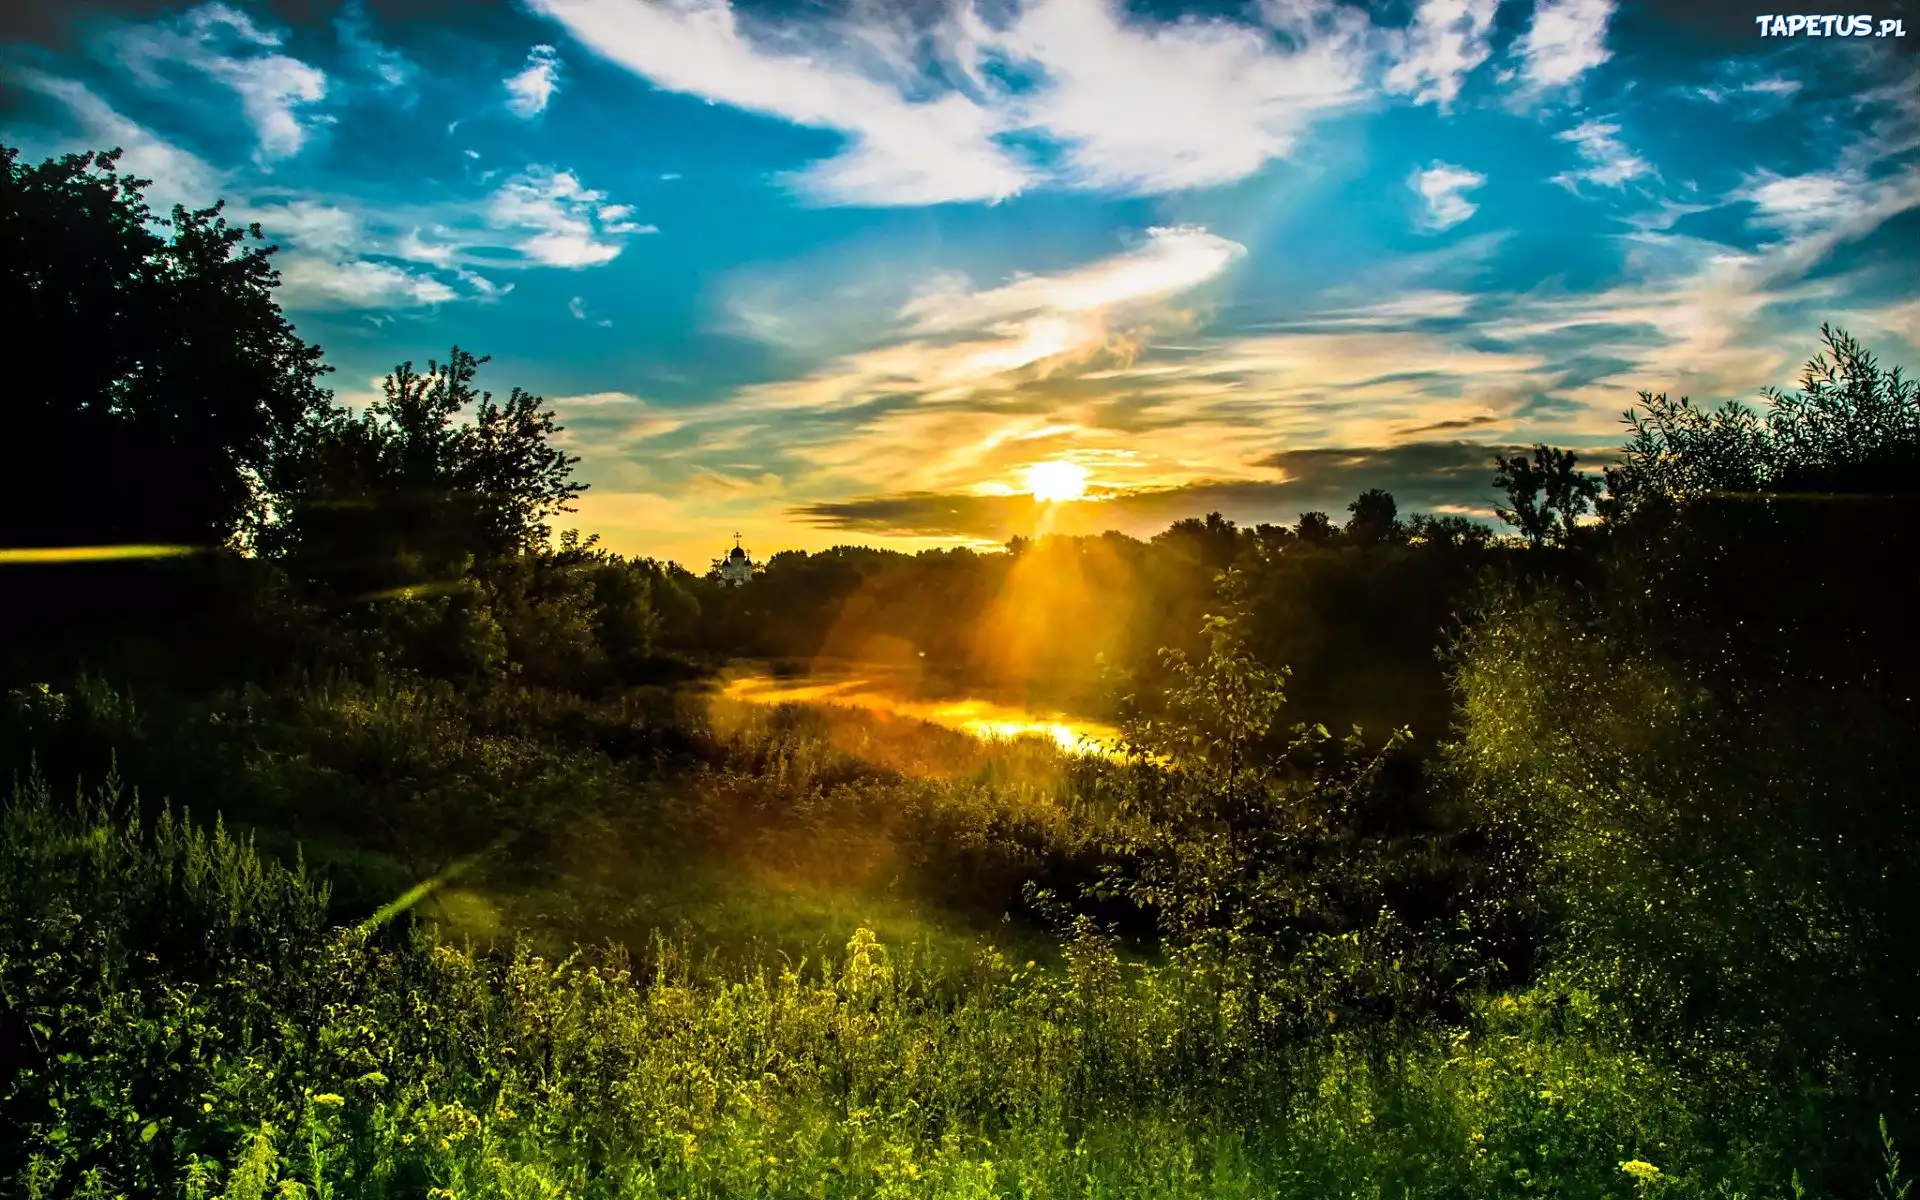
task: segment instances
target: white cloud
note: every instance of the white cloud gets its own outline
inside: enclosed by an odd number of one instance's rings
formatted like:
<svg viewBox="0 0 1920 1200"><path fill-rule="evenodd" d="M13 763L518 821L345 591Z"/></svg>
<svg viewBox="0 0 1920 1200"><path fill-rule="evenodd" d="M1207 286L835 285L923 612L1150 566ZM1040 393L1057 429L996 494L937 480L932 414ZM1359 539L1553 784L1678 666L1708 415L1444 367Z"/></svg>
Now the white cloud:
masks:
<svg viewBox="0 0 1920 1200"><path fill-rule="evenodd" d="M117 146L124 150L117 169L153 182L146 196L156 211L168 211L175 202L196 208L209 206L218 199L227 176L197 156L169 142L114 109L110 104L79 82L27 70L13 73L10 78L61 102L76 121L81 137L56 140L49 148L59 153Z"/></svg>
<svg viewBox="0 0 1920 1200"><path fill-rule="evenodd" d="M461 299L461 294L439 279L392 264L359 258L334 259L300 254L280 264L283 303L297 309L417 307Z"/></svg>
<svg viewBox="0 0 1920 1200"><path fill-rule="evenodd" d="M1800 234L1831 225L1859 207L1865 182L1857 173L1836 171L1788 177L1764 175L1750 181L1738 196L1754 203L1759 223L1794 234Z"/></svg>
<svg viewBox="0 0 1920 1200"><path fill-rule="evenodd" d="M1108 258L1055 274L1022 276L995 286L979 288L957 275L939 277L898 308L884 344L838 356L803 378L748 387L730 396L715 414L778 410L791 446L840 436L836 415L882 400L894 404L968 405L985 396L1016 396L1036 379L1073 371L1090 362L1127 359L1148 325L1168 312L1169 301L1219 276L1245 247L1196 227L1151 229L1141 245ZM816 417L828 423L817 429L807 423Z"/></svg>
<svg viewBox="0 0 1920 1200"><path fill-rule="evenodd" d="M1409 186L1423 198L1427 206L1425 224L1435 230L1444 230L1465 221L1477 210L1477 205L1464 197L1463 192L1484 185L1485 177L1479 173L1447 163L1436 161L1426 168L1415 172L1409 180Z"/></svg>
<svg viewBox="0 0 1920 1200"><path fill-rule="evenodd" d="M586 188L569 172L532 167L504 183L487 202L486 213L490 225L516 235L511 244L529 263L574 268L600 265L613 260L622 251L621 234L640 230L620 221L604 223L596 215L606 195Z"/></svg>
<svg viewBox="0 0 1920 1200"><path fill-rule="evenodd" d="M555 47L545 44L532 46L523 70L503 81L509 95L508 108L521 118L532 118L545 110L557 88L559 64Z"/></svg>
<svg viewBox="0 0 1920 1200"><path fill-rule="evenodd" d="M1529 86L1539 91L1568 85L1610 57L1605 38L1617 0L1538 0L1530 27L1516 45L1522 60L1521 74Z"/></svg>
<svg viewBox="0 0 1920 1200"><path fill-rule="evenodd" d="M306 109L327 97L327 77L318 69L285 54L271 52L281 45L280 35L257 27L247 14L215 1L199 6L174 21L123 29L113 37L123 62L142 82L157 88L166 82L155 70L155 63L181 62L234 90L258 141L257 155L262 161L292 156L304 146L310 128L327 118L308 115Z"/></svg>
<svg viewBox="0 0 1920 1200"><path fill-rule="evenodd" d="M1771 76L1724 86L1704 85L1692 89L1692 94L1714 103L1723 103L1739 97L1756 95L1783 99L1796 93L1804 87L1800 81L1783 76Z"/></svg>
<svg viewBox="0 0 1920 1200"><path fill-rule="evenodd" d="M1556 135L1556 140L1572 143L1586 165L1581 169L1559 173L1552 179L1574 191L1581 182L1603 187L1617 188L1629 181L1652 174L1653 169L1647 161L1632 151L1618 136L1620 130L1617 125L1589 119L1572 129Z"/></svg>
<svg viewBox="0 0 1920 1200"><path fill-rule="evenodd" d="M281 245L284 252L273 260L281 275L280 301L294 310L415 307L468 298L489 298L502 290L483 277L463 270L453 274L469 287L464 294L439 276L384 260L380 239L369 233L361 215L344 206L309 197L260 204L244 201L233 206L232 215L238 220L257 221L271 240Z"/></svg>
<svg viewBox="0 0 1920 1200"><path fill-rule="evenodd" d="M1285 154L1314 118L1358 99L1362 81L1363 21L1329 8L1324 18L1297 24L1298 50L1282 50L1270 30L1219 19L1150 24L1125 18L1111 0L1040 0L1025 7L1013 26L987 43L991 49L1037 69L1046 80L1033 94L1005 101L1015 123L1065 145L1064 176L1079 186L1149 193L1217 185L1244 178Z"/></svg>
<svg viewBox="0 0 1920 1200"><path fill-rule="evenodd" d="M1489 33L1499 0L1423 0L1406 35L1401 54L1385 76L1384 85L1391 92L1415 94L1416 102L1435 102L1443 111L1451 105L1466 77L1489 57Z"/></svg>
<svg viewBox="0 0 1920 1200"><path fill-rule="evenodd" d="M892 86L867 77L852 64L800 52L784 53L763 49L747 38L727 0L678 0L674 3L632 3L627 0L530 0L534 10L560 21L582 44L641 75L659 87L808 126L845 132L851 141L841 153L804 171L796 180L802 190L826 202L916 204L956 200L997 200L1020 190L1032 179L1031 171L991 139L1001 126L989 110L958 92L923 101L910 101Z"/></svg>
<svg viewBox="0 0 1920 1200"><path fill-rule="evenodd" d="M1151 228L1144 243L1130 251L1078 269L1053 275L1024 276L992 289L972 290L956 277L946 277L907 303L900 313L918 333L944 333L972 329L1000 329L1007 323L1046 315L1055 318L1105 312L1183 292L1217 276L1246 248L1195 226Z"/></svg>
<svg viewBox="0 0 1920 1200"><path fill-rule="evenodd" d="M568 301L568 312L576 319L582 320L586 319L583 297L575 296Z"/></svg>
<svg viewBox="0 0 1920 1200"><path fill-rule="evenodd" d="M1221 19L1143 20L1125 14L1118 0L1032 0L1004 27L989 26L971 7L958 6L930 24L906 29L898 12L865 5L848 21L748 28L729 0L530 0L583 44L666 89L848 136L846 147L791 179L804 195L826 204L910 205L1003 199L1052 178L1074 186L1147 193L1231 183L1286 155L1314 118L1360 99L1377 38L1358 9L1331 5L1314 10L1273 0L1264 7L1265 27ZM1012 145L1048 144L1059 159L1050 169ZM1447 49L1423 48L1438 72Z"/></svg>

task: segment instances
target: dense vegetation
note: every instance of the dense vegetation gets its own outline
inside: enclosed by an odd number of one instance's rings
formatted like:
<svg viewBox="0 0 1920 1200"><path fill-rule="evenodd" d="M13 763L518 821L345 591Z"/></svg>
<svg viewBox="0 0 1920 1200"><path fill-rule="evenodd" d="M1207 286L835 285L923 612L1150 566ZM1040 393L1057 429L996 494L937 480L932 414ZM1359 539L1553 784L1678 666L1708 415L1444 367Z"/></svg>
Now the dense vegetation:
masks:
<svg viewBox="0 0 1920 1200"><path fill-rule="evenodd" d="M1487 464L1515 537L1456 518L1406 517L1378 490L1289 528L1184 520L1155 538L1044 539L997 554L781 553L741 589L553 531L581 489L539 397L481 393L474 355L395 369L381 402L350 413L319 388L324 366L273 305L268 249L212 211L175 213L163 237L110 154L26 165L0 152L0 307L33 347L0 470L9 632L0 661L0 765L14 777L0 827L0 1192L24 1196L1907 1196L1898 1156L1920 1117L1920 937L1901 913L1917 886L1915 646L1895 572L1914 557L1920 394L1836 330L1796 391L1713 411L1646 394L1604 476L1551 446ZM712 667L736 656L848 656L911 667L924 689L1021 691L1100 708L1123 733L1110 757L1067 757L1039 739L994 743L884 713L732 702L702 684Z"/></svg>

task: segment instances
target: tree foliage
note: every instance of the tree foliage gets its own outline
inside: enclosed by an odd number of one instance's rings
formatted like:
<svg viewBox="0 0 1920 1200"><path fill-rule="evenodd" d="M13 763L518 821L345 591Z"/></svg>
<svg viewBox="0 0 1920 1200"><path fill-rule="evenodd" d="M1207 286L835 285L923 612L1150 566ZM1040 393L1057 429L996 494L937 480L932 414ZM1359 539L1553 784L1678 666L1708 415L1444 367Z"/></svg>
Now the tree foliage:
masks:
<svg viewBox="0 0 1920 1200"><path fill-rule="evenodd" d="M221 544L239 532L262 500L256 481L294 429L323 405L321 351L298 338L272 298L277 279L257 226L232 226L219 205L194 211L176 205L169 220L155 219L141 195L148 182L117 172L119 152L77 154L26 166L13 148L0 146L0 320L17 348L7 392L8 437L0 464L0 546L115 543Z"/></svg>
<svg viewBox="0 0 1920 1200"><path fill-rule="evenodd" d="M358 415L337 404L313 414L268 474L276 512L261 534L261 545L296 571L329 585L338 596L363 596L448 582L470 570L544 548L551 531L548 522L586 488L572 476L578 460L551 443L560 428L538 398L515 387L504 404L474 385L479 367L487 361L455 346L444 364L431 360L424 375L407 362L399 364L383 383L383 396Z"/></svg>
<svg viewBox="0 0 1920 1200"><path fill-rule="evenodd" d="M1535 446L1531 457L1497 455L1494 485L1506 493L1509 506L1495 509L1502 521L1518 529L1529 546L1537 549L1547 545L1563 545L1573 538L1580 520L1600 495L1601 481L1576 470L1577 458L1571 451L1543 445Z"/></svg>

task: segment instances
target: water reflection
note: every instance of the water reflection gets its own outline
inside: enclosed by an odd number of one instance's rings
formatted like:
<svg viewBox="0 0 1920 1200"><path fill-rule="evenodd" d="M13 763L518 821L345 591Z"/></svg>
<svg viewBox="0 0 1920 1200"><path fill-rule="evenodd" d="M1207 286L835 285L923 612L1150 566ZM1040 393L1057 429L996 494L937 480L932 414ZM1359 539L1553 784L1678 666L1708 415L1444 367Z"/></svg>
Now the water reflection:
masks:
<svg viewBox="0 0 1920 1200"><path fill-rule="evenodd" d="M985 698L931 699L909 696L904 686L879 672L817 670L798 678L780 678L761 667L737 667L724 678L721 694L730 699L759 704L801 703L852 708L921 720L987 740L1037 736L1052 740L1062 751L1075 754L1102 754L1119 733L1113 726L1056 712L1042 712Z"/></svg>

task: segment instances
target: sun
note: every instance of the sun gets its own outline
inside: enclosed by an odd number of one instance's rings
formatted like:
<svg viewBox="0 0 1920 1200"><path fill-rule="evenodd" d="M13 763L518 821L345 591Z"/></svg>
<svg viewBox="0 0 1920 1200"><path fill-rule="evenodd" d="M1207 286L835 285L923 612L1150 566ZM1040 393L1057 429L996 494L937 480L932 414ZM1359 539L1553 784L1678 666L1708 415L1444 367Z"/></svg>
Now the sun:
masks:
<svg viewBox="0 0 1920 1200"><path fill-rule="evenodd" d="M1085 494L1088 477L1086 470L1075 463L1060 461L1048 461L1030 465L1023 469L1029 491L1036 502L1051 503L1080 499Z"/></svg>

